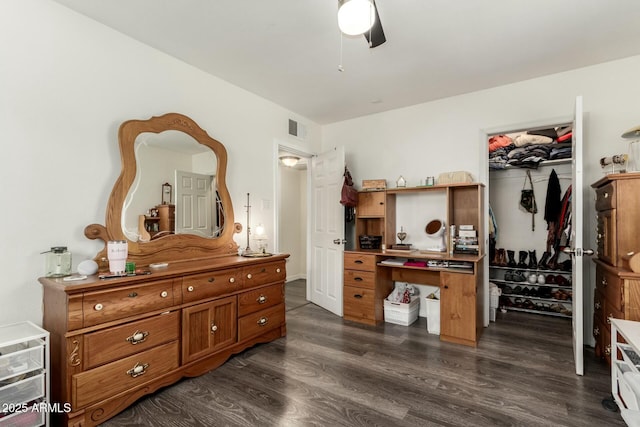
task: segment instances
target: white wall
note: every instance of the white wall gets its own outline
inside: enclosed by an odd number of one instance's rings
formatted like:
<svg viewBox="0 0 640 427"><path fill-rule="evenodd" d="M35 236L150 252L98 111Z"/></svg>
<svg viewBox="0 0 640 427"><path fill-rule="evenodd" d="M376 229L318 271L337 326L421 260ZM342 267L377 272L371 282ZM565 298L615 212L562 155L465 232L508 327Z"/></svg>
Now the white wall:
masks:
<svg viewBox="0 0 640 427"><path fill-rule="evenodd" d="M275 168L263 159L272 157L272 143L276 138L294 146L300 143L287 135L289 117L308 125L305 148L319 151L320 127L268 101L211 76L48 0L10 0L0 2L0 110L2 155L0 159L0 194L3 207L0 211L2 251L0 266L3 276L0 286L0 324L26 320L41 323L41 287L36 279L44 274L44 251L55 245L66 245L73 254L73 269L82 259L93 258L104 243L84 238L84 226L94 223L104 224L107 200L120 169L117 135L119 124L128 119L144 119L169 112L179 112L191 117L214 138L222 142L228 150L228 186L234 205L235 220L246 226L243 206L249 191L253 200L268 201L252 214L252 222L272 224ZM242 245L244 235L236 235L236 241Z"/></svg>
<svg viewBox="0 0 640 427"><path fill-rule="evenodd" d="M279 219L279 251L291 254L287 261L287 281L306 278L307 200L307 170L295 169L280 165L280 193Z"/></svg>
<svg viewBox="0 0 640 427"><path fill-rule="evenodd" d="M403 175L409 186L418 185L421 178L447 171L467 170L477 179L480 174L480 156L486 156L486 142L480 138L481 130L501 128L516 129L513 125L571 116L576 96L584 96L585 125L584 130L584 197L585 247L596 248L595 231L594 198L590 184L602 177L599 161L600 157L627 152L627 146L620 137L622 132L640 123L637 101L640 97L640 85L637 78L640 73L640 55L620 60L440 100L324 126L322 143L324 148L343 145L349 159L349 166L356 185L360 185L362 179L385 179L393 187L399 175ZM592 343L591 333L594 266L588 259L585 263L585 339Z"/></svg>

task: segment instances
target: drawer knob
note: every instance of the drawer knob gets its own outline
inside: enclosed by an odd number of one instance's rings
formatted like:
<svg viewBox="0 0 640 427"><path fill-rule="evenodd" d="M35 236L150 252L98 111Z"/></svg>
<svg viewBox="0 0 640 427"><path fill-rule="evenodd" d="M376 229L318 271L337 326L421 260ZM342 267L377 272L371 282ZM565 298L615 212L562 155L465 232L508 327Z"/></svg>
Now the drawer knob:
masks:
<svg viewBox="0 0 640 427"><path fill-rule="evenodd" d="M194 291L194 287L192 286L188 286L187 290L188 292L192 292Z"/></svg>
<svg viewBox="0 0 640 427"><path fill-rule="evenodd" d="M149 364L144 364L136 363L136 365L132 368L125 372L133 378L135 378L144 374L149 366Z"/></svg>
<svg viewBox="0 0 640 427"><path fill-rule="evenodd" d="M276 270L277 273L280 273L281 271L280 267L279 269L278 267Z"/></svg>
<svg viewBox="0 0 640 427"><path fill-rule="evenodd" d="M607 324L611 324L611 319L613 316L612 312L611 314L610 312L609 315L608 315L606 320Z"/></svg>
<svg viewBox="0 0 640 427"><path fill-rule="evenodd" d="M609 196L609 193L607 192L606 191L603 195L603 196L606 200Z"/></svg>
<svg viewBox="0 0 640 427"><path fill-rule="evenodd" d="M133 345L144 342L149 334L149 332L136 330L132 335L126 338L127 339L125 340Z"/></svg>
<svg viewBox="0 0 640 427"><path fill-rule="evenodd" d="M103 309L103 305L99 303L95 305L94 306L94 310L99 311L101 311Z"/></svg>
<svg viewBox="0 0 640 427"><path fill-rule="evenodd" d="M137 297L138 295L138 293L136 292L130 292L132 293L128 294L128 297L133 298Z"/></svg>
<svg viewBox="0 0 640 427"><path fill-rule="evenodd" d="M235 278L231 277L229 280L230 283L234 283L235 282Z"/></svg>
<svg viewBox="0 0 640 427"><path fill-rule="evenodd" d="M600 332L599 327L595 327L593 330L593 334L595 338L596 337L600 335Z"/></svg>
<svg viewBox="0 0 640 427"><path fill-rule="evenodd" d="M247 278L250 279L252 278L252 274L248 273L250 274L247 274Z"/></svg>
<svg viewBox="0 0 640 427"><path fill-rule="evenodd" d="M267 300L267 297L263 295L260 295L257 299L256 301L260 304L264 304Z"/></svg>
<svg viewBox="0 0 640 427"><path fill-rule="evenodd" d="M213 278L209 278L208 281L210 283L214 282L215 280L215 278L211 277Z"/></svg>
<svg viewBox="0 0 640 427"><path fill-rule="evenodd" d="M162 291L160 295L161 295L162 298L166 298L168 296L168 292L166 291Z"/></svg>
<svg viewBox="0 0 640 427"><path fill-rule="evenodd" d="M598 233L597 235L597 239L600 240L602 240L603 235L602 233Z"/></svg>
<svg viewBox="0 0 640 427"><path fill-rule="evenodd" d="M267 325L268 321L268 318L266 317L262 317L257 321L257 325L259 326L263 326Z"/></svg>
<svg viewBox="0 0 640 427"><path fill-rule="evenodd" d="M594 304L595 309L598 310L601 308L601 303L598 301L597 300Z"/></svg>
<svg viewBox="0 0 640 427"><path fill-rule="evenodd" d="M609 344L605 347L604 352L606 356L610 356L611 354L611 344Z"/></svg>
<svg viewBox="0 0 640 427"><path fill-rule="evenodd" d="M211 332L214 333L218 330L218 329L217 325L213 324L212 324L211 328Z"/></svg>
<svg viewBox="0 0 640 427"><path fill-rule="evenodd" d="M603 277L601 282L604 287L605 285L605 288L608 284L607 279Z"/></svg>

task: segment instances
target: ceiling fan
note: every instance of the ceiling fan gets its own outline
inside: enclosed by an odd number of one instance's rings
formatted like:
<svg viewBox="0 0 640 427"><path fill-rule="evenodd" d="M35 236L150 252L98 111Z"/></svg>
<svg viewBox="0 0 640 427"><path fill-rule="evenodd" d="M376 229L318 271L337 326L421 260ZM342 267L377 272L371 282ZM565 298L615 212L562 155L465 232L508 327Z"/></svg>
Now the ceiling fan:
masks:
<svg viewBox="0 0 640 427"><path fill-rule="evenodd" d="M368 42L370 48L374 48L386 42L386 38L382 27L375 0L338 0L338 24L340 29L344 34L351 35L358 35L363 34Z"/></svg>

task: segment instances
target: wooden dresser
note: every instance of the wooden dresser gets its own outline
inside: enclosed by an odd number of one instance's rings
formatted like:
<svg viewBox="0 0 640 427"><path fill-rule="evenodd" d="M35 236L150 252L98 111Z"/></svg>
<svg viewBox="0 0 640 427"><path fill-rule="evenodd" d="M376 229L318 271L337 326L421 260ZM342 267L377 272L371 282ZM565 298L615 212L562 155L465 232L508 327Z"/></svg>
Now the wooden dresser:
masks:
<svg viewBox="0 0 640 427"><path fill-rule="evenodd" d="M597 258L593 260L596 264L596 287L594 291L594 310L593 333L596 342L595 349L596 356L604 359L610 364L611 356L610 318L640 321L640 274L631 272L627 267L624 257L629 253L640 251L640 196L640 173L609 174L592 185L596 193L597 229Z"/></svg>
<svg viewBox="0 0 640 427"><path fill-rule="evenodd" d="M275 255L267 258L246 258L231 256L202 260L173 262L167 268L156 270L147 275L101 280L94 276L80 282L66 282L62 279L40 278L44 291L44 308L43 327L51 333L52 402L71 403L72 410L54 425L94 426L117 414L142 396L175 382L181 378L201 375L223 364L230 356L258 343L268 342L286 335L284 295L285 259L289 255Z"/></svg>

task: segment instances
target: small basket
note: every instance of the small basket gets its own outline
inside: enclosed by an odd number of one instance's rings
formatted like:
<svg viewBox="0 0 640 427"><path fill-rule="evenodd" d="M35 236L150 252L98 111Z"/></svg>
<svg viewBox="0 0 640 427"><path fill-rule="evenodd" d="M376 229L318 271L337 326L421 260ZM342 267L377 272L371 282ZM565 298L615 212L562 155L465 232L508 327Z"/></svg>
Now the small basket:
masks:
<svg viewBox="0 0 640 427"><path fill-rule="evenodd" d="M368 235L360 235L359 238L360 249L379 249L382 241L382 236Z"/></svg>
<svg viewBox="0 0 640 427"><path fill-rule="evenodd" d="M404 303L392 302L386 299L384 301L384 314L385 322L406 326L408 326L417 321L420 304L419 297L413 296L410 303L406 304Z"/></svg>

